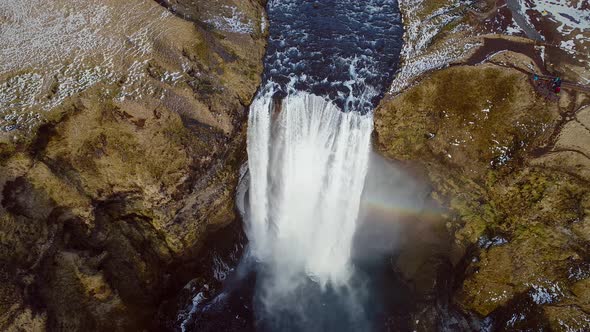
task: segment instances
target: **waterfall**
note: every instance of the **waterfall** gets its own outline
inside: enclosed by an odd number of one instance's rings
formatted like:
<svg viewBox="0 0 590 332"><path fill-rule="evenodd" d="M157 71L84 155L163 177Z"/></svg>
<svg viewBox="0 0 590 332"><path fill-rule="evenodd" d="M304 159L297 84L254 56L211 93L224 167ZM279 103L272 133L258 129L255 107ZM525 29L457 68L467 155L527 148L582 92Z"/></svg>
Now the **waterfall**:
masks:
<svg viewBox="0 0 590 332"><path fill-rule="evenodd" d="M313 280L323 288L328 284L335 287L346 284L351 274L351 250L369 158L371 133L373 127L372 114L362 115L356 112L343 113L331 102L321 97L298 91L284 98L279 110L275 107L269 94L262 94L252 104L249 115L248 148L250 180L249 197L250 208L246 220L251 253L261 263L268 267L271 272L276 288L286 293L297 288L301 275Z"/></svg>
<svg viewBox="0 0 590 332"><path fill-rule="evenodd" d="M370 181L366 181L370 159L370 143L373 126L373 111L395 75L402 44L401 16L396 0L334 0L318 1L298 0L282 1L268 0L266 8L268 38L260 90L249 110L247 141L248 163L240 171L240 180L236 194L236 206L243 220L248 241L242 258L223 282L222 288L210 292L210 297L203 302L196 301L199 308L186 310L195 331L378 331L389 301L382 295L390 291L382 284L390 270L383 248L390 247L391 234L367 233L366 206L360 203L372 189ZM371 247L375 239L383 241Z"/></svg>

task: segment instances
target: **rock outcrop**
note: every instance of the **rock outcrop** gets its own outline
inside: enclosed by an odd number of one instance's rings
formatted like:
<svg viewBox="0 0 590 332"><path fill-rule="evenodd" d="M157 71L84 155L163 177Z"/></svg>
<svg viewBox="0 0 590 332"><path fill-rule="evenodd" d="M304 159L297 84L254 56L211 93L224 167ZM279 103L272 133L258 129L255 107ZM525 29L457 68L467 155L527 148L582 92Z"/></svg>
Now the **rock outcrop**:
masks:
<svg viewBox="0 0 590 332"><path fill-rule="evenodd" d="M265 41L264 1L246 0L156 2L144 0L120 1L89 1L61 0L47 4L36 1L0 5L2 15L0 85L0 273L0 331L140 330L154 325L153 316L167 289L178 282L175 267L196 257L206 235L235 219L234 195L240 165L245 159L245 122L248 106L259 84Z"/></svg>
<svg viewBox="0 0 590 332"><path fill-rule="evenodd" d="M587 30L552 30L552 21L529 8L525 13L545 37L540 43L516 28L506 7L487 2L469 4L453 1L416 3L405 9L410 38L425 34L413 34L412 27L432 32L429 39L409 40L410 49L406 53L406 62L420 69L415 72L401 71L403 76L375 113L375 146L382 155L422 170L433 185L432 198L448 210L439 218L453 238L452 249L448 257L455 271L447 290L452 305L464 313L464 323L458 322L452 329L478 328L496 330L547 329L557 331L580 331L590 329L588 298L590 275L589 265L590 185L589 179L590 153L590 89L587 84L589 53L577 52L586 46L590 37ZM418 314L414 329L428 331L445 322L433 322L428 316ZM554 75L565 78L560 96L554 93L549 81ZM577 34L581 34L570 49L562 44ZM533 80L533 72L541 75L538 81ZM410 87L401 92L401 82ZM569 4L576 10L580 4ZM569 32L561 36L557 32Z"/></svg>

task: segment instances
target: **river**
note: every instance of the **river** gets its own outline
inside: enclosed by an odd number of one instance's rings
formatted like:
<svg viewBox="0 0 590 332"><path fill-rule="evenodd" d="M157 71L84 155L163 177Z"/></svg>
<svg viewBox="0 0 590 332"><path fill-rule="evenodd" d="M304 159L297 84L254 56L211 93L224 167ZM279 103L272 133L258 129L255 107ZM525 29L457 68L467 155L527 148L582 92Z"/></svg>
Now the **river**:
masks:
<svg viewBox="0 0 590 332"><path fill-rule="evenodd" d="M213 291L206 285L195 286L191 293L192 300L179 314L180 329L184 331L366 331L409 328L411 291L391 268L392 255L400 228L389 222L391 215L384 221L374 207L383 204L387 209L405 200L404 207L417 210L424 209L425 188L371 153L372 112L391 83L399 62L403 30L397 2L390 0L277 1L272 0L266 5L270 24L263 83L250 109L248 136L248 167L244 169L237 200L244 222L244 235L233 255L221 254L212 268L222 270L222 287ZM394 173L383 173L389 166ZM384 196L394 201L383 202ZM388 175L386 182L378 179Z"/></svg>

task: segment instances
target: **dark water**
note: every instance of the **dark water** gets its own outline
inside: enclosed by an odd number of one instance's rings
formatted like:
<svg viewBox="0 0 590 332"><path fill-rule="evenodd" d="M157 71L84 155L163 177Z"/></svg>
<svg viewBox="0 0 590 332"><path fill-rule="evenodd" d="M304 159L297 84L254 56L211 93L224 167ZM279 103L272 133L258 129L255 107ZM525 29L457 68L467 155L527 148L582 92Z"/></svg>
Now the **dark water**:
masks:
<svg viewBox="0 0 590 332"><path fill-rule="evenodd" d="M403 216L402 210L412 210L419 214L425 209L428 189L424 184L420 184L409 175L389 165L386 161L380 159L372 162L363 197L364 204L360 214L359 227L355 236L352 260L355 272L348 287L335 289L329 287L323 291L314 281L310 280L292 294L269 308L263 304L268 292L269 271L265 265L253 261L245 255L239 264L235 258L235 246L229 246L230 250L217 249L219 240L214 241L213 249L220 259L236 267L227 273L228 278L222 281L222 286L215 292L204 291L206 299L195 306L188 301L183 312L195 309L185 323L185 331L352 331L412 331L416 317L412 314L424 306L420 302L424 297L404 281L394 267L395 253L401 245L419 250L424 239L438 237L424 225L424 220L417 220L415 216ZM382 206L395 207L399 213L381 211L370 206L385 196L389 201L381 202ZM242 233L238 234L226 234L223 238L233 237L239 242L239 247L247 249L246 240ZM464 331L453 326L440 331ZM431 244L421 250L437 252ZM424 228L409 230L416 227L403 224L421 224ZM203 290L196 288L190 296L195 297ZM446 242L434 239L434 246L440 246ZM444 298L444 294L429 294L428 296ZM237 201L247 200L247 192L241 197ZM427 264L441 264L436 260L430 260ZM444 317L443 321L452 321L453 317ZM215 263L211 270L220 268Z"/></svg>
<svg viewBox="0 0 590 332"><path fill-rule="evenodd" d="M344 111L368 112L374 109L393 79L399 59L402 42L401 18L396 0L328 0L320 1L298 0L270 0L267 7L270 24L262 91L273 89L276 99L297 91L304 91L330 98ZM214 289L202 282L192 285L184 307L179 313L177 323L179 330L194 331L371 331L388 330L393 311L403 314L409 312L411 294L391 268L389 251L370 256L357 255L353 260L354 274L349 286L323 289L314 281L301 276L306 282L287 298L275 300L270 307L266 301L271 295L266 285L270 273L267 267L248 258L246 240L242 235L235 238L245 250L244 256L238 264L232 255L219 253L219 260L227 262L221 279L216 271L215 283L222 285ZM396 327L406 331L409 327L397 320ZM217 262L211 269L221 269Z"/></svg>
<svg viewBox="0 0 590 332"><path fill-rule="evenodd" d="M312 331L333 331L337 332L370 331L410 331L409 314L415 307L414 294L403 282L390 266L390 257L381 252L369 259L364 255L352 260L355 267L354 276L347 287L337 289L329 287L322 290L312 279L287 297L270 308L264 305L266 285L271 276L265 266L245 258L229 271L227 279L221 281L222 286L218 289L210 292L208 288L201 285L193 290L190 297L199 302L187 301L175 324L179 327L184 326L184 331L201 331L205 332L228 331L236 332L241 331L285 331L289 332ZM227 257L228 263L233 260Z"/></svg>
<svg viewBox="0 0 590 332"><path fill-rule="evenodd" d="M275 82L280 91L278 96L283 96L290 91L306 91L318 95L327 96L345 111L360 111L364 113L373 109L390 85L397 67L401 50L403 30L397 0L328 0L320 1L298 0L270 0L267 8L270 22L269 33L269 41L265 60L264 83Z"/></svg>
<svg viewBox="0 0 590 332"><path fill-rule="evenodd" d="M363 273L378 272L379 276L384 276L382 268L377 271L369 269L360 269L347 290L336 290L332 289L320 290L318 285L311 281L302 287L286 301L268 311L264 306L258 292L264 292L265 268L251 262L242 262L239 268L244 270L237 272L226 281L222 292L201 305L185 326L187 331L332 331L385 331L389 314L387 305L378 301L384 300L378 294L396 294L392 299L404 299L398 286L393 293L393 289L382 287L373 279L371 285L367 284L369 277ZM391 279L382 285L391 285L395 279Z"/></svg>

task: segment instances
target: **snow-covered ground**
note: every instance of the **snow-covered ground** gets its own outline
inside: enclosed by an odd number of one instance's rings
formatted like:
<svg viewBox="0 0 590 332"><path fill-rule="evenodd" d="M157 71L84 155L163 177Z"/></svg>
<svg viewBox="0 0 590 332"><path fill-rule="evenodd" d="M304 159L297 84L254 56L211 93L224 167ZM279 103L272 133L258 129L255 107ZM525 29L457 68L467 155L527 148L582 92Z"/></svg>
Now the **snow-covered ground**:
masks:
<svg viewBox="0 0 590 332"><path fill-rule="evenodd" d="M85 90L101 82L112 83L122 79L125 83L120 98L127 97L140 90L130 85L140 76L145 74L145 66L153 51L153 40L163 33L166 26L163 21L172 19L172 15L154 2L139 1L61 0L54 1L30 0L0 0L0 103L0 132L28 128L36 124L44 115L44 111L48 111L61 104L70 96ZM136 62L129 63L130 59Z"/></svg>
<svg viewBox="0 0 590 332"><path fill-rule="evenodd" d="M434 47L432 45L437 35L449 25L461 19L463 15L457 9L466 2L457 0L449 1L448 4L423 17L423 12L428 4L427 0L400 0L399 4L403 16L404 30L404 44L401 57L401 65L396 77L393 82L390 90L390 94L396 94L411 85L414 79L425 72L443 67L464 55L479 44L467 42L462 37L464 32L469 31L470 27L464 24L458 24L452 28L451 33L454 37L445 39Z"/></svg>
<svg viewBox="0 0 590 332"><path fill-rule="evenodd" d="M495 13L487 13L480 26L473 26L462 20L469 11L474 13L471 1L447 0L432 11L432 3L425 0L398 0L403 16L405 33L401 67L390 89L391 95L399 93L412 84L416 78L426 72L444 67L464 56L480 45L478 36L489 34L499 34L520 36L532 38L540 42L538 49L541 56L545 58L545 45L554 46L566 51L574 62L590 71L590 4L585 0L514 0L497 8ZM590 82L590 78L580 74L582 83ZM515 12L510 13L509 9Z"/></svg>
<svg viewBox="0 0 590 332"><path fill-rule="evenodd" d="M519 10L527 19L529 25L537 27L544 20L554 23L549 25L551 27L550 31L538 31L543 35L550 33L557 33L560 37L561 41L558 46L575 56L576 53L588 55L590 51L590 5L587 1L577 0L540 0L536 1L524 0L518 0L519 4Z"/></svg>

